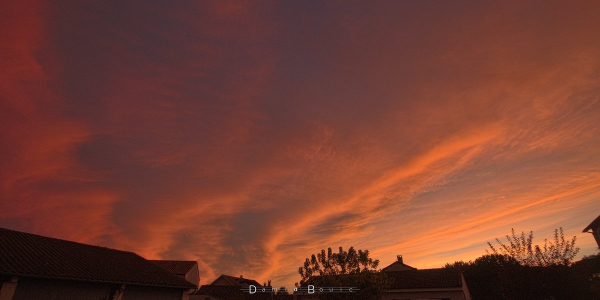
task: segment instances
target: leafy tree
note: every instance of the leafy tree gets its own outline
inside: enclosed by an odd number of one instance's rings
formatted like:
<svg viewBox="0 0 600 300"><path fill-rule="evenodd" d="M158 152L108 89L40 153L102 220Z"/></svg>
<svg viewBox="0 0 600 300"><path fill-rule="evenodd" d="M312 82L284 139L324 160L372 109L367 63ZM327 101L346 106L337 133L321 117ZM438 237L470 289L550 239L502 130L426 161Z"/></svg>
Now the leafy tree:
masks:
<svg viewBox="0 0 600 300"><path fill-rule="evenodd" d="M511 297L514 290L512 282L516 280L515 273L515 268L520 267L519 263L513 258L507 255L487 254L469 262L459 261L452 264L446 264L444 268L457 268L463 273L473 300L482 299L488 300L513 299L518 299L520 298ZM518 291L522 292L522 288Z"/></svg>
<svg viewBox="0 0 600 300"><path fill-rule="evenodd" d="M309 279L316 275L320 276L346 274L358 274L365 270L376 270L380 260L374 260L369 257L369 251L358 250L358 252L351 246L348 251L344 251L342 247L339 247L339 253L333 253L331 248L328 248L327 254L324 249L316 255L312 254L310 261L307 257L302 268L301 266L298 271L302 278L299 285L304 285Z"/></svg>
<svg viewBox="0 0 600 300"><path fill-rule="evenodd" d="M329 293L319 294L319 299L380 299L385 291L391 286L392 282L385 273L377 271L379 260L373 259L369 257L369 251L355 250L352 246L346 251L339 247L339 251L335 254L330 247L327 251L321 249L321 252L306 259L303 266L298 268L298 272L301 276L300 282L295 284L297 287L311 284L315 286L330 287L357 287L361 291L353 294Z"/></svg>
<svg viewBox="0 0 600 300"><path fill-rule="evenodd" d="M515 233L514 229L512 229L512 236L507 235L508 244L502 243L497 237L498 248L494 247L489 241L488 244L493 255L507 255L513 258L524 266L542 266L565 265L570 265L580 249L575 247L576 235L569 241L565 240L562 227L559 229L555 229L553 241L549 241L545 238L543 248L537 245L533 245L533 232L531 231L527 237L523 231L519 237Z"/></svg>
<svg viewBox="0 0 600 300"><path fill-rule="evenodd" d="M528 235L523 232L518 236L512 229L512 236L507 236L508 244L496 239L500 247L488 243L491 249L487 254L468 262L458 261L452 264L446 264L446 268L454 268L462 270L473 300L499 300L503 299L520 300L547 299L566 299L575 300L600 299L600 277L595 277L600 271L600 256L594 256L584 257L581 261L573 262L574 257L579 250L575 245L575 237L571 240L565 240L562 228L554 231L554 239L550 241L546 240L542 246L534 245L532 231Z"/></svg>
<svg viewBox="0 0 600 300"><path fill-rule="evenodd" d="M573 264L571 268L573 269L576 281L580 284L579 288L584 291L588 292L586 299L600 299L600 252L593 255L585 256L579 261Z"/></svg>

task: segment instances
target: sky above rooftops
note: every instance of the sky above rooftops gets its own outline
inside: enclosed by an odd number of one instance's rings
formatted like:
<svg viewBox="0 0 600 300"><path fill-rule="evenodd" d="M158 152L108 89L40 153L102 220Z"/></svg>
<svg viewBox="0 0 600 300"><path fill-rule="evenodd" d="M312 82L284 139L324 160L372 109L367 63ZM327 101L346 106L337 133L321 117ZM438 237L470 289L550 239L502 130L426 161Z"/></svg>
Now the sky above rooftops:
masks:
<svg viewBox="0 0 600 300"><path fill-rule="evenodd" d="M600 19L600 2L473 2L395 1L362 3L301 1L236 3L204 2L169 3L66 1L51 4L33 0L0 4L0 121L0 227L136 252L148 259L198 260L203 285L224 273L289 286L300 279L297 270L307 256L327 247L367 249L386 266L402 253L405 263L418 268L440 267L447 262L473 259L485 253L486 242L510 233L533 230L536 243L552 237L553 229L563 227L568 238L576 235L582 256L596 251L593 237L580 231L600 214Z"/></svg>

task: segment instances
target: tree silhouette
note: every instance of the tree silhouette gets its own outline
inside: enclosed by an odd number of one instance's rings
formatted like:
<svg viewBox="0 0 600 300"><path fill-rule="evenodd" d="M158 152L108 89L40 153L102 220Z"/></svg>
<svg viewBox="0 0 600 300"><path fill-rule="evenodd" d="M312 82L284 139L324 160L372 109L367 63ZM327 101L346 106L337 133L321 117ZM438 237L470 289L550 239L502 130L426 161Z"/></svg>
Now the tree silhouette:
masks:
<svg viewBox="0 0 600 300"><path fill-rule="evenodd" d="M379 260L370 258L368 250L355 250L352 246L346 251L339 247L339 251L335 254L331 248L321 250L321 252L306 259L303 266L299 267L298 272L301 276L300 282L295 284L297 287L311 284L316 286L339 287L355 287L359 289L359 292L351 295L345 294L320 294L319 299L345 299L350 297L353 299L380 299L384 292L391 286L392 282L385 273L377 271Z"/></svg>
<svg viewBox="0 0 600 300"><path fill-rule="evenodd" d="M564 265L570 265L580 249L575 246L576 236L573 237L571 241L565 241L564 234L562 227L554 230L554 241L549 241L545 238L543 248L537 245L533 245L533 232L531 231L527 237L523 231L520 236L516 235L514 229L512 229L512 236L507 235L508 244L504 244L497 238L498 248L494 247L489 241L488 244L491 250L492 254L499 255L507 255L513 258L522 265L527 266L541 266Z"/></svg>

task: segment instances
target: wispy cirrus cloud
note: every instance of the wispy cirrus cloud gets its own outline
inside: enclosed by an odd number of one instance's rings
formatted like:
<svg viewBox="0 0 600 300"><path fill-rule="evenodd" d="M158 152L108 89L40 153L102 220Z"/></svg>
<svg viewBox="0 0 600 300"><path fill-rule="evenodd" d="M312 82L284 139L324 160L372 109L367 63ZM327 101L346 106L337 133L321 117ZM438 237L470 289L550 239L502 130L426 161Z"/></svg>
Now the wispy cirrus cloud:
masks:
<svg viewBox="0 0 600 300"><path fill-rule="evenodd" d="M487 242L510 232L510 228L535 232L538 238L550 236L554 228L564 226L567 235L576 235L585 254L593 250L593 240L577 232L595 217L599 194L598 138L600 47L596 15L600 8L592 2L566 7L550 3L542 5L452 4L447 7L434 3L345 4L342 10L330 3L233 4L212 2L190 3L181 6L64 2L35 10L36 5L7 4L2 17L2 46L9 55L1 61L2 131L0 183L2 188L0 226L132 251L151 259L198 259L203 284L224 273L289 285L297 280L296 270L304 258L328 246L367 249L386 266L400 253L414 267L436 267L455 260L475 258L483 253Z"/></svg>

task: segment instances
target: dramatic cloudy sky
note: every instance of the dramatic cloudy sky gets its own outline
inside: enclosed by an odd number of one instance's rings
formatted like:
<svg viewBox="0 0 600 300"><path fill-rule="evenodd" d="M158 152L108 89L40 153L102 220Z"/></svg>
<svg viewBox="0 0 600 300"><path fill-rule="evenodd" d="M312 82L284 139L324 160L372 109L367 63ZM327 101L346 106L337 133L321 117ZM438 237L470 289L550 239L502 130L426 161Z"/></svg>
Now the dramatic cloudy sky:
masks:
<svg viewBox="0 0 600 300"><path fill-rule="evenodd" d="M418 268L440 267L447 262L473 259L485 253L486 242L515 231L533 231L538 244L551 237L554 228L563 227L568 238L576 235L582 256L594 253L595 241L580 231L600 213L600 1L469 2L411 1L352 2L292 1L242 3L193 1L179 4L115 1L61 1L51 4L35 1L4 1L0 6L0 227L136 252L149 259L198 260L203 284L223 273L290 286L300 278L296 271L306 257L326 247L367 249L386 266L402 253L407 263Z"/></svg>

